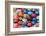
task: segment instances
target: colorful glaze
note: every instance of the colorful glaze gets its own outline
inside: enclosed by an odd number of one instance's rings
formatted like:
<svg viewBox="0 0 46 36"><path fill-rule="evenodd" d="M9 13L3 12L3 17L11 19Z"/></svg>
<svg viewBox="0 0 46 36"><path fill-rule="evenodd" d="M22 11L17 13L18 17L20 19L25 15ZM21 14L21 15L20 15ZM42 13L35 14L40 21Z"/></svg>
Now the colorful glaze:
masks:
<svg viewBox="0 0 46 36"><path fill-rule="evenodd" d="M22 28L20 27L25 28L27 28L35 26L39 26L39 9L33 8L32 9L30 8L31 9L25 8L16 8L16 12L14 12L13 19L13 27L16 28Z"/></svg>

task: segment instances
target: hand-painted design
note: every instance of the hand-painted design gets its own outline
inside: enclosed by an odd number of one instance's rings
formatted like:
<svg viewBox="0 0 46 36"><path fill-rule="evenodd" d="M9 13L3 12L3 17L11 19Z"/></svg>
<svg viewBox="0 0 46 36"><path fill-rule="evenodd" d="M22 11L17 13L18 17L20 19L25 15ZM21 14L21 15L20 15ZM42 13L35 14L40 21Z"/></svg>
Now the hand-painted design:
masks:
<svg viewBox="0 0 46 36"><path fill-rule="evenodd" d="M20 27L24 28L27 27L25 28L36 26L34 27L39 27L39 9L35 8L30 9L28 8L14 8L13 11L13 27L16 28L22 28Z"/></svg>

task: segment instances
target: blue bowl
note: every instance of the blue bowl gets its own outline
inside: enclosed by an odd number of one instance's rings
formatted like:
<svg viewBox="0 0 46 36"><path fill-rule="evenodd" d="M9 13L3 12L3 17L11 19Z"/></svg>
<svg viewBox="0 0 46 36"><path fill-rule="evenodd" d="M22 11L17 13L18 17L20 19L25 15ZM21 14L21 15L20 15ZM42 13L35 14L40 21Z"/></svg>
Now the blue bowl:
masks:
<svg viewBox="0 0 46 36"><path fill-rule="evenodd" d="M23 12L26 14L27 14L28 10L26 8Z"/></svg>
<svg viewBox="0 0 46 36"><path fill-rule="evenodd" d="M34 12L29 11L28 14L30 15Z"/></svg>
<svg viewBox="0 0 46 36"><path fill-rule="evenodd" d="M32 18L32 21L36 21L37 19L36 18Z"/></svg>
<svg viewBox="0 0 46 36"><path fill-rule="evenodd" d="M36 21L32 21L32 24L35 25L36 23Z"/></svg>

